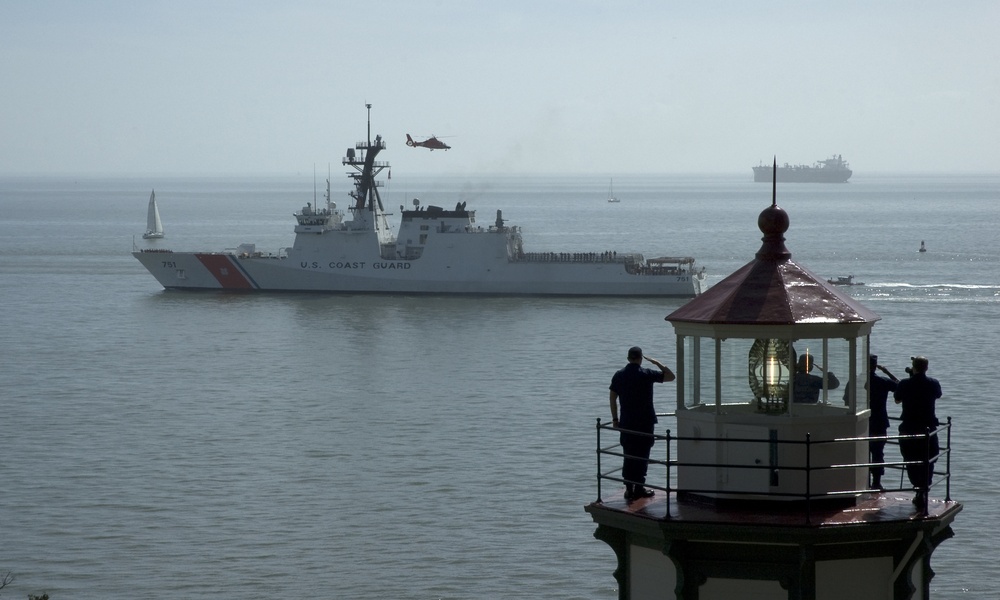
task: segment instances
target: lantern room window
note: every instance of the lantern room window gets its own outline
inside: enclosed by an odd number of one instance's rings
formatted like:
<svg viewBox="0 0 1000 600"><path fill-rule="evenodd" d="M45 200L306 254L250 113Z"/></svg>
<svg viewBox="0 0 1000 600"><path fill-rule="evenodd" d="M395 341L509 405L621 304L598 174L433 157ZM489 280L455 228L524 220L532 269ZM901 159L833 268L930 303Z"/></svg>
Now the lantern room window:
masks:
<svg viewBox="0 0 1000 600"><path fill-rule="evenodd" d="M682 375L678 383L678 410L710 410L721 413L737 411L773 415L841 412L859 414L868 409L866 356L868 352L868 336L855 339L829 338L746 338L732 337L724 339L698 336L680 336L678 345Z"/></svg>

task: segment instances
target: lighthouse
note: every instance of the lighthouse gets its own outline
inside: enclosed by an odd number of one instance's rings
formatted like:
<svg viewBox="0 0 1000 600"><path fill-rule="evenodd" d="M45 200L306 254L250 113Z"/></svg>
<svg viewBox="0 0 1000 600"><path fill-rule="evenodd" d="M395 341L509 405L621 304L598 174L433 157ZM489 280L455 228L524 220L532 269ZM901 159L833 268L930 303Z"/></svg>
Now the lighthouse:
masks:
<svg viewBox="0 0 1000 600"><path fill-rule="evenodd" d="M676 404L656 434L646 487L657 490L653 498L625 499L620 468L623 452L612 424L597 422L598 499L585 507L597 525L594 536L611 546L618 563L613 571L621 599L746 600L929 600L934 548L953 535L950 525L963 506L950 498L950 421L922 438L938 437L941 449L925 466L933 473L926 490L906 485L873 490L869 485L868 391L870 340L878 315L793 260L784 242L790 219L774 198L757 218L763 241L753 260L666 317L676 335ZM886 472L900 474L907 464L887 448ZM897 447L900 436L888 435L889 448Z"/></svg>

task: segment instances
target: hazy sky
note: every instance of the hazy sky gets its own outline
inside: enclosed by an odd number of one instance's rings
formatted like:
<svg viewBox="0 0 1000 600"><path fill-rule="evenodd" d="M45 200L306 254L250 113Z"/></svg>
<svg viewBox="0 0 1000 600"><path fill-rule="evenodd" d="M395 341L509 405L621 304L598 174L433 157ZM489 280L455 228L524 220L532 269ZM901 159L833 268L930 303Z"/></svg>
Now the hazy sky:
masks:
<svg viewBox="0 0 1000 600"><path fill-rule="evenodd" d="M365 103L372 103L372 131L388 141L387 161L406 173L746 173L761 161L803 163L841 153L857 172L1000 172L1000 3L995 0L942 2L858 0L696 1L521 0L279 1L0 0L0 174L235 174L312 172L314 165L339 164L346 148L365 137ZM449 152L409 148L403 145L407 134L448 136Z"/></svg>

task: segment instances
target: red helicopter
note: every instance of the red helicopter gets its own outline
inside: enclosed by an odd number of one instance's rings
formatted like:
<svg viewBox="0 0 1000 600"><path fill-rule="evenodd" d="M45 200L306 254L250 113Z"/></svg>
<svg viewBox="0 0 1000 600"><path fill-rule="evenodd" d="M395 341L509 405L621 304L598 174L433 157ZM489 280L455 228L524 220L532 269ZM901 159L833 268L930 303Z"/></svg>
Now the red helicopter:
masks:
<svg viewBox="0 0 1000 600"><path fill-rule="evenodd" d="M431 150L438 149L449 150L450 146L441 141L437 137L433 136L423 141L417 141L413 140L409 133L407 136L407 146L414 147L424 147Z"/></svg>

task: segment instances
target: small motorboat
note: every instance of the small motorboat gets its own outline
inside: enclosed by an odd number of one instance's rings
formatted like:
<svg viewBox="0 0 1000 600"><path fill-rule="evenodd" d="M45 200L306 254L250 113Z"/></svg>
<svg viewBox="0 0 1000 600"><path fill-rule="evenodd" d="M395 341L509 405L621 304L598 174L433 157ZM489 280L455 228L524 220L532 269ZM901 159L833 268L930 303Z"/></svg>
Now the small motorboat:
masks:
<svg viewBox="0 0 1000 600"><path fill-rule="evenodd" d="M857 286L863 285L865 283L854 281L854 275L849 275L847 276L839 276L834 279L828 279L827 282L834 285Z"/></svg>

